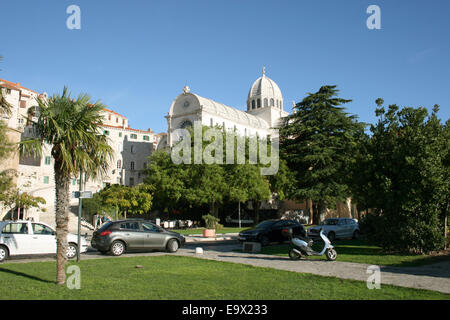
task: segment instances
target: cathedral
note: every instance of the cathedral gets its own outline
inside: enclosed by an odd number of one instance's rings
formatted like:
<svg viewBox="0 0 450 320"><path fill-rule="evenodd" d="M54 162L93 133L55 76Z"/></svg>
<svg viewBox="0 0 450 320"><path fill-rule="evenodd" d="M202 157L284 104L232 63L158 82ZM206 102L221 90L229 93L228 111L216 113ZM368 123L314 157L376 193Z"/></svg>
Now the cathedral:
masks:
<svg viewBox="0 0 450 320"><path fill-rule="evenodd" d="M170 107L169 113L166 117L168 126L168 130L167 135L162 138L158 146L158 150L168 147L172 147L179 137L173 132L178 129L183 129L193 125L194 121L199 121L202 125L212 127L217 125L221 126L224 130L235 130L239 135L246 136L254 136L265 137L269 135L272 137L278 136L276 129L280 124L280 119L289 115L283 108L284 103L281 91L277 84L265 74L265 69L263 67L262 76L255 80L249 91L246 104L247 110L243 111L203 97L191 92L189 87L185 86L182 93L175 98Z"/></svg>

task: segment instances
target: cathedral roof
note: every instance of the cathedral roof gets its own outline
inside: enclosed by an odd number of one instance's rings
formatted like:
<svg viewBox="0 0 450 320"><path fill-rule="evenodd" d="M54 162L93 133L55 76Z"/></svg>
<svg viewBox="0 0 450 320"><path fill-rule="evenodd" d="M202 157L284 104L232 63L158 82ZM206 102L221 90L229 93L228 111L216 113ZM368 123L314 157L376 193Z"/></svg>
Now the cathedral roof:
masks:
<svg viewBox="0 0 450 320"><path fill-rule="evenodd" d="M273 98L276 100L283 100L282 94L280 89L276 83L265 75L265 71L263 71L263 75L256 80L251 87L249 91L248 98L249 100L254 97Z"/></svg>
<svg viewBox="0 0 450 320"><path fill-rule="evenodd" d="M209 112L209 113L218 115L226 119L252 127L256 129L269 129L269 126L267 122L260 118L242 111L215 101L210 99L199 96L194 94L197 98L205 111Z"/></svg>
<svg viewBox="0 0 450 320"><path fill-rule="evenodd" d="M183 108L183 102L187 100L192 101L192 97L197 102L189 104L195 109L187 112L191 112L198 108L212 115L215 115L224 119L233 121L237 124L241 124L248 127L252 127L256 129L269 129L270 127L267 122L259 117L250 114L207 98L205 98L191 92L185 92L176 98L172 104L169 114L170 115L184 114L186 112Z"/></svg>

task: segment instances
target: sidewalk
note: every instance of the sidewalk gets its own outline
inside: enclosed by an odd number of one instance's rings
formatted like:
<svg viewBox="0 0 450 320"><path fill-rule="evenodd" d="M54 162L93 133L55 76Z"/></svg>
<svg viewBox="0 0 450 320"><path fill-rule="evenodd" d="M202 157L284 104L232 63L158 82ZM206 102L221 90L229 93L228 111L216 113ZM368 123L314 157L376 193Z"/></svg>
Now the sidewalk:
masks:
<svg viewBox="0 0 450 320"><path fill-rule="evenodd" d="M372 273L367 273L369 264L321 260L309 260L303 259L299 261L293 261L288 258L269 255L234 252L231 244L230 246L223 246L218 252L217 247L212 250L205 249L203 254L196 254L194 250L185 249L175 253L176 255L187 256L219 261L252 265L256 267L262 267L301 273L308 273L318 275L335 277L344 279L357 280L366 282L368 278ZM438 291L443 293L450 294L450 261L420 267L388 267L380 266L381 284L381 290L385 284L411 288ZM234 245L234 250L238 246Z"/></svg>

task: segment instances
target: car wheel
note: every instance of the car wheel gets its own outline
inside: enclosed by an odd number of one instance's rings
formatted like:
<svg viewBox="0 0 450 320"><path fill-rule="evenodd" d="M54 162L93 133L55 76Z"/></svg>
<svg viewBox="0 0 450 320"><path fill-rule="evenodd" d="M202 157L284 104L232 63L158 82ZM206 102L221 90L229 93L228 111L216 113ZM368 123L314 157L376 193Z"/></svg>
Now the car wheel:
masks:
<svg viewBox="0 0 450 320"><path fill-rule="evenodd" d="M289 256L291 260L299 260L301 258L301 254L297 253L299 252L294 251L294 249L291 249L289 252Z"/></svg>
<svg viewBox="0 0 450 320"><path fill-rule="evenodd" d="M177 240L173 239L169 240L169 241L167 245L167 251L173 253L178 251L179 245Z"/></svg>
<svg viewBox="0 0 450 320"><path fill-rule="evenodd" d="M260 237L260 241L262 246L268 246L270 243L270 241L268 237L264 235Z"/></svg>
<svg viewBox="0 0 450 320"><path fill-rule="evenodd" d="M332 231L331 231L327 234L327 238L331 241L330 242L334 241L336 237L334 232Z"/></svg>
<svg viewBox="0 0 450 320"><path fill-rule="evenodd" d="M114 241L111 246L110 251L114 256L119 256L123 254L125 250L125 244L121 241Z"/></svg>
<svg viewBox="0 0 450 320"><path fill-rule="evenodd" d="M4 261L8 258L9 253L7 248L4 246L0 246L0 263Z"/></svg>
<svg viewBox="0 0 450 320"><path fill-rule="evenodd" d="M359 230L355 230L353 234L353 239L359 239L361 235L361 234Z"/></svg>
<svg viewBox="0 0 450 320"><path fill-rule="evenodd" d="M328 260L331 261L335 261L337 257L337 253L334 248L330 248L328 249L327 249L325 253Z"/></svg>
<svg viewBox="0 0 450 320"><path fill-rule="evenodd" d="M69 243L67 249L67 257L68 259L72 259L77 256L78 249L77 245L73 243Z"/></svg>

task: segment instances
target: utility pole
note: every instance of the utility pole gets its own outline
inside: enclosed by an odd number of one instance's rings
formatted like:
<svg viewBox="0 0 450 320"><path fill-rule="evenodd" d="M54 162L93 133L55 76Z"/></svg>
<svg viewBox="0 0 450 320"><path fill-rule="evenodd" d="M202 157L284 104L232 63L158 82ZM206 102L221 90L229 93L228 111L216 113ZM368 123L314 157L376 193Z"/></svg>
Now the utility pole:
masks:
<svg viewBox="0 0 450 320"><path fill-rule="evenodd" d="M240 207L240 200L238 203L238 214L239 224L239 228L241 228L241 222Z"/></svg>
<svg viewBox="0 0 450 320"><path fill-rule="evenodd" d="M81 261L80 260L81 240L81 223L82 203L82 199L81 195L82 187L82 171L80 168L80 184L79 188L80 194L79 200L78 217L78 224L77 243L78 248L77 253L77 262Z"/></svg>

